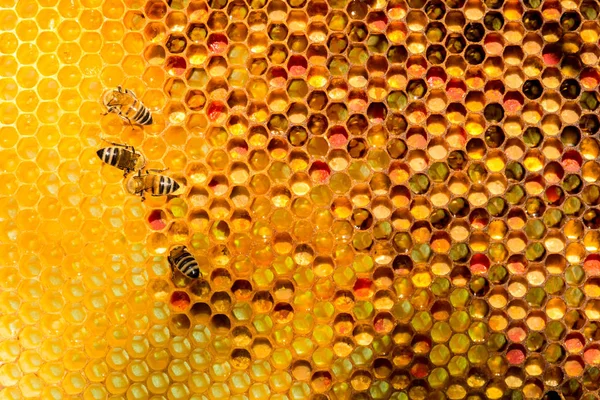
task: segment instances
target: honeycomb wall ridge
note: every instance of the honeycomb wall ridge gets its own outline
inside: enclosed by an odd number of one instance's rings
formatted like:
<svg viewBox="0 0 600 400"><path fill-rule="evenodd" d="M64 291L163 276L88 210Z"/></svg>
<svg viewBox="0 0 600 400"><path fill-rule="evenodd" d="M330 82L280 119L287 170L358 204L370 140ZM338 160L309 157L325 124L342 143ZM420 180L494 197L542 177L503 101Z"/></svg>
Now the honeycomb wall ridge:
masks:
<svg viewBox="0 0 600 400"><path fill-rule="evenodd" d="M237 400L366 399L597 399L600 356L600 186L599 2L587 0L0 0L0 399L233 399ZM147 159L147 168L160 169L183 186L173 195L141 199L126 192L123 172L102 162L95 153L109 141L133 146ZM103 91L119 86L132 90L153 115L152 126L129 124L102 106ZM172 269L167 258L172 247L186 245L199 263L202 279L191 279Z"/></svg>

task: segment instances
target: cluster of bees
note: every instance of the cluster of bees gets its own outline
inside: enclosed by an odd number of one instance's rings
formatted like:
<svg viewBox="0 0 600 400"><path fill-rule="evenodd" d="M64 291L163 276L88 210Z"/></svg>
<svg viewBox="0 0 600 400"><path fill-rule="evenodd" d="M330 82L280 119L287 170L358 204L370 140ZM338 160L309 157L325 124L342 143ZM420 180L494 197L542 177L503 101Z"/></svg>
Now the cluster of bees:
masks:
<svg viewBox="0 0 600 400"><path fill-rule="evenodd" d="M166 170L144 169L146 160L144 156L132 146L111 142L104 140L112 146L99 149L96 153L102 162L123 171L123 175L126 180L125 187L128 193L140 196L143 202L145 198L145 194L149 193L153 196L160 196L172 194L182 186L173 179L160 173ZM135 95L132 91L119 87L106 91L103 97L103 103L109 113L115 113L122 119L130 124L149 125L153 123L152 114ZM172 269L176 268L184 275L190 278L199 278L200 274L198 263L185 246L178 246L171 249L168 259ZM133 171L134 175L129 176Z"/></svg>

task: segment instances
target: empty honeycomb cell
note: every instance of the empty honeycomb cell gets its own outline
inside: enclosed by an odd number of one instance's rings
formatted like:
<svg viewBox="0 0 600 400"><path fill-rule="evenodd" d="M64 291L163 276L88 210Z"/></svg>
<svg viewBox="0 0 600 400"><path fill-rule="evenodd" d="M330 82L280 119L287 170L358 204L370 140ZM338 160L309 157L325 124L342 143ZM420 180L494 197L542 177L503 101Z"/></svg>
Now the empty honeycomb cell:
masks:
<svg viewBox="0 0 600 400"><path fill-rule="evenodd" d="M595 258L599 245L597 142L597 4L590 1L309 1L81 1L4 2L2 43L3 147L2 273L0 348L3 394L11 398L113 397L218 398L423 398L443 392L448 398L522 396L529 398L593 398L595 389L598 298ZM179 194L141 200L125 192L122 171L102 163L95 153L104 139L133 146L145 156L148 168L168 168L166 174L186 186ZM120 85L133 91L153 114L154 124L143 128L103 113L102 90ZM194 281L173 270L166 257L173 245L187 245L200 265L202 277Z"/></svg>
<svg viewBox="0 0 600 400"><path fill-rule="evenodd" d="M124 12L124 5L121 1L115 0L110 1L102 3L102 12L104 17L112 19L120 19Z"/></svg>
<svg viewBox="0 0 600 400"><path fill-rule="evenodd" d="M115 43L111 43L103 46L100 52L103 60L108 64L118 64L123 57L124 53L124 48L119 44Z"/></svg>

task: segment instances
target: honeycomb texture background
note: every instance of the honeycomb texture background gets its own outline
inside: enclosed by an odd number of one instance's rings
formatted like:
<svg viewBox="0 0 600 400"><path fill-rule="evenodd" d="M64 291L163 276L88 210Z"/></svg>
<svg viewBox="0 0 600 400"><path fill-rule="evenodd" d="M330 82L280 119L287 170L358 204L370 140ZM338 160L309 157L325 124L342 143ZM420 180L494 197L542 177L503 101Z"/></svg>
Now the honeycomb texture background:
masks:
<svg viewBox="0 0 600 400"><path fill-rule="evenodd" d="M598 118L599 3L588 0L285 0L0 0L0 399L399 399L596 399L600 385L600 210ZM124 192L122 171L102 164L95 153L105 144L102 138L135 146L149 161L148 168L169 168L168 174L186 185L178 196L148 198L145 202ZM130 127L114 115L103 115L101 93L118 85L133 90L154 115L154 126ZM185 243L198 260L205 279L193 281L172 272L165 258L171 246Z"/></svg>

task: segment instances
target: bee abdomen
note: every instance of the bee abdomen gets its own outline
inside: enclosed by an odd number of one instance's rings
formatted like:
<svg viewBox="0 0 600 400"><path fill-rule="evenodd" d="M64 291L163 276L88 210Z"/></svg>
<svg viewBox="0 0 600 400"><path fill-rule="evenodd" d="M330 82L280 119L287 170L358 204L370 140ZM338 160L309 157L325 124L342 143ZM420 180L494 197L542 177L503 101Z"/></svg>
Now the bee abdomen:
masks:
<svg viewBox="0 0 600 400"><path fill-rule="evenodd" d="M109 148L104 148L97 151L98 157L105 163L112 166L117 166L117 165L121 151L119 148L113 147L107 147Z"/></svg>
<svg viewBox="0 0 600 400"><path fill-rule="evenodd" d="M151 125L153 121L151 112L140 102L138 102L139 109L136 113L133 118L134 122L138 123L141 125Z"/></svg>
<svg viewBox="0 0 600 400"><path fill-rule="evenodd" d="M159 191L158 195L164 195L172 193L179 189L179 185L176 181L171 178L165 176L161 176L160 178L158 190Z"/></svg>
<svg viewBox="0 0 600 400"><path fill-rule="evenodd" d="M176 260L176 268L184 275L191 278L199 278L199 267L196 261L193 256L185 251L181 257Z"/></svg>

